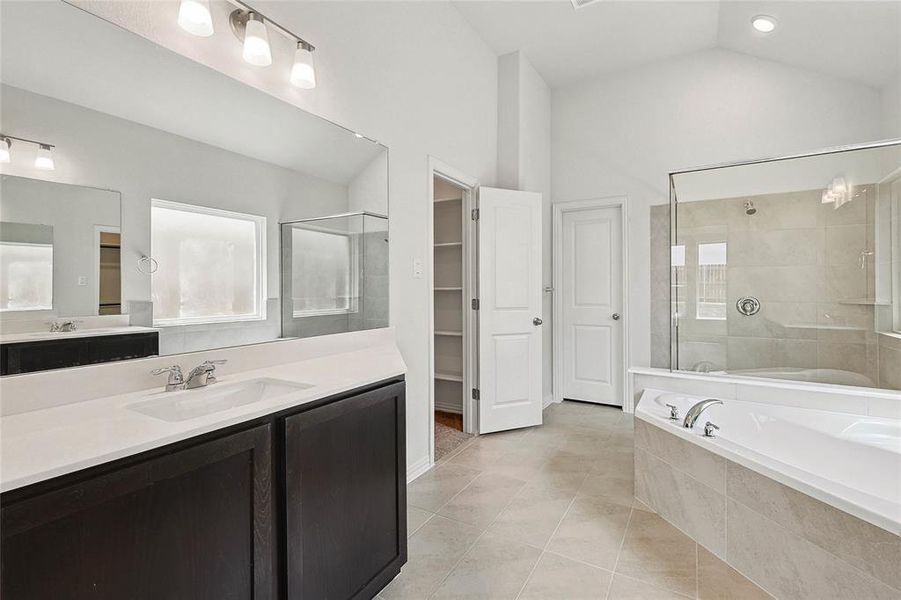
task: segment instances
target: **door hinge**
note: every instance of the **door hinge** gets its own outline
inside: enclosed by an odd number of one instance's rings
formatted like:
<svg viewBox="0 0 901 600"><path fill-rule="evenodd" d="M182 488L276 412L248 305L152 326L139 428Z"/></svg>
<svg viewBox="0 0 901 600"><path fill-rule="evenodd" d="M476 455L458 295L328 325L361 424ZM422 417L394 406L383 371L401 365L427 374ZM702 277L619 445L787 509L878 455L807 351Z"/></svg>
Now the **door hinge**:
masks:
<svg viewBox="0 0 901 600"><path fill-rule="evenodd" d="M480 392L478 388L473 388L472 391L472 399L476 400L480 400Z"/></svg>
<svg viewBox="0 0 901 600"><path fill-rule="evenodd" d="M479 310L480 308L480 303L479 299L475 298L471 300L471 306L472 310Z"/></svg>
<svg viewBox="0 0 901 600"><path fill-rule="evenodd" d="M480 212L478 208L476 208L471 210L471 217L473 221L475 221L479 220L480 216Z"/></svg>

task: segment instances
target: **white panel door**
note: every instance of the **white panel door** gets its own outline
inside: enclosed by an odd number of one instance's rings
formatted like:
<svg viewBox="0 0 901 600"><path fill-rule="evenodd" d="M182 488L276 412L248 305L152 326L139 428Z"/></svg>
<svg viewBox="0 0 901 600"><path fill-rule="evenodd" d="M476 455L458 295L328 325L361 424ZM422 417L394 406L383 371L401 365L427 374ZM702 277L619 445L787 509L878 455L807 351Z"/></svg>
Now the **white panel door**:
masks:
<svg viewBox="0 0 901 600"><path fill-rule="evenodd" d="M562 322L563 334L563 398L568 399L622 406L622 314L622 253L621 208L617 206L564 212L562 228L563 256Z"/></svg>
<svg viewBox="0 0 901 600"><path fill-rule="evenodd" d="M542 342L541 311L542 291L541 268L541 195L537 193L514 191L482 187L479 191L478 252L479 316L479 432L486 433L542 424Z"/></svg>

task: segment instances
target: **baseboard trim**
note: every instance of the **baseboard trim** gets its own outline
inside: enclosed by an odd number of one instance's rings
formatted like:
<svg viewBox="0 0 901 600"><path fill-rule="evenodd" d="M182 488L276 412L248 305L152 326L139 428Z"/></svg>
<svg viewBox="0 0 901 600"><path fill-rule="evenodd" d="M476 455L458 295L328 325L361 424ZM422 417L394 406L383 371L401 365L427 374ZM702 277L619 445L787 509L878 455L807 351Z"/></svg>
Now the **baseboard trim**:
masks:
<svg viewBox="0 0 901 600"><path fill-rule="evenodd" d="M456 414L463 414L463 410L461 405L459 403L455 404L452 402L445 403L440 401L436 398L435 405L435 410L445 412Z"/></svg>
<svg viewBox="0 0 901 600"><path fill-rule="evenodd" d="M429 470L433 466L430 461L429 456L428 455L423 457L411 465L408 465L407 470L407 483L410 483Z"/></svg>
<svg viewBox="0 0 901 600"><path fill-rule="evenodd" d="M549 394L545 396L544 396L543 400L542 409L543 409L547 408L550 404L554 403L554 399L553 394Z"/></svg>

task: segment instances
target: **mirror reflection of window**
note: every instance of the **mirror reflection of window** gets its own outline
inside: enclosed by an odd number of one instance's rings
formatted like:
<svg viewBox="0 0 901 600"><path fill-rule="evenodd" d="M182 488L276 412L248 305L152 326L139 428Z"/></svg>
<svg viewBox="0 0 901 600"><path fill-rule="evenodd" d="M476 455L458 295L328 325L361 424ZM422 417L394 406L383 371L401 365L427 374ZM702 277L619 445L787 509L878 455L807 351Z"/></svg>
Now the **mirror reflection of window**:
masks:
<svg viewBox="0 0 901 600"><path fill-rule="evenodd" d="M726 320L726 307L727 245L724 241L719 243L704 243L698 245L698 255L697 298L696 318L703 320Z"/></svg>
<svg viewBox="0 0 901 600"><path fill-rule="evenodd" d="M304 228L295 228L291 230L292 240L293 296L293 317L299 317L356 312L357 270L355 264L356 252L355 248L356 236L348 233Z"/></svg>
<svg viewBox="0 0 901 600"><path fill-rule="evenodd" d="M0 298L0 311L19 311L52 310L53 266L53 244L9 242L0 241Z"/></svg>
<svg viewBox="0 0 901 600"><path fill-rule="evenodd" d="M263 217L153 199L151 213L151 251L159 266L152 279L154 325L177 325L257 320L265 320L265 241L266 221Z"/></svg>

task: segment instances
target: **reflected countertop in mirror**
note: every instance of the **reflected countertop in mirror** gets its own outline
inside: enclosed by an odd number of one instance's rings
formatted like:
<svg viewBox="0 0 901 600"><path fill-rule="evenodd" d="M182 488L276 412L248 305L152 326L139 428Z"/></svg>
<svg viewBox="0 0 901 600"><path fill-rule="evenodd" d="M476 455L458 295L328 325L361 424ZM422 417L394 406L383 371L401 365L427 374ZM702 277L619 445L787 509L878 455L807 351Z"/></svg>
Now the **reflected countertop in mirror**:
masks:
<svg viewBox="0 0 901 600"><path fill-rule="evenodd" d="M362 212L384 215L385 263L371 268L387 277L388 155L387 147L309 113L63 2L3 3L0 7L0 107L4 136L11 136L10 162L0 165L4 188L0 215L2 238L45 240L3 254L33 265L31 278L12 296L5 287L0 328L23 306L52 318L125 314L131 325L158 328L162 355L281 339L281 223ZM385 320L353 314L347 329L387 326L387 288L358 285L353 306L385 304ZM290 338L329 333L313 317L292 322ZM34 162L41 143L51 145L53 170L38 169ZM316 274L318 278L335 276L331 271ZM378 294L366 303L366 292Z"/></svg>

